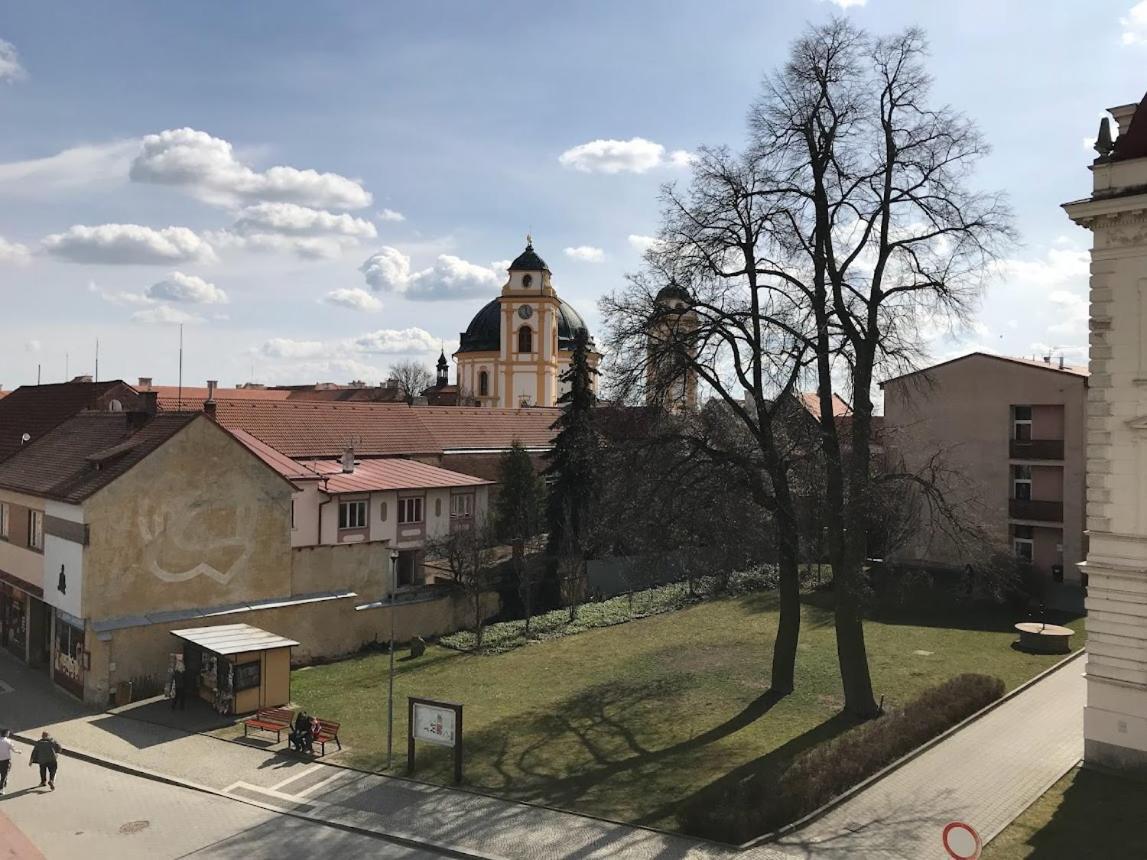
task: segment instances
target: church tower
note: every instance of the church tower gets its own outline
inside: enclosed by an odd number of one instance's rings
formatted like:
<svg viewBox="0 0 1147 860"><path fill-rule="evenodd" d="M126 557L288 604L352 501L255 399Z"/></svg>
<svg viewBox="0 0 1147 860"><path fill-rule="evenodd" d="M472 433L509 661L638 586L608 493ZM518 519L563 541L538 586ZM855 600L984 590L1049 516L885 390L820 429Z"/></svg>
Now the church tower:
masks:
<svg viewBox="0 0 1147 860"><path fill-rule="evenodd" d="M1147 770L1147 479L1147 291L1147 96L1142 102L1109 109L1118 126L1118 138L1112 141L1108 119L1103 119L1095 146L1099 156L1090 167L1094 186L1091 196L1064 205L1069 218L1092 232L1090 295L1090 356L1086 440L1086 517L1089 540L1087 559L1080 566L1087 580L1086 705L1084 712L1084 763L1143 775Z"/></svg>
<svg viewBox="0 0 1147 860"><path fill-rule="evenodd" d="M531 237L527 237L526 249L510 264L501 294L480 310L460 337L460 346L455 355L460 389L484 406L508 408L555 405L562 392L561 374L569 366L574 336L578 328L585 328L585 323L571 305L559 298L553 285L550 268L534 249ZM590 359L595 366L601 357L595 352Z"/></svg>
<svg viewBox="0 0 1147 860"><path fill-rule="evenodd" d="M440 351L440 356L437 362L436 388L443 388L447 386L449 381L449 363L445 356L444 349Z"/></svg>
<svg viewBox="0 0 1147 860"><path fill-rule="evenodd" d="M654 300L654 308L647 331L646 382L646 404L672 412L681 413L695 410L698 405L698 378L692 365L697 356L697 348L693 341L699 320L693 306L693 300L688 290L672 283L659 291Z"/></svg>

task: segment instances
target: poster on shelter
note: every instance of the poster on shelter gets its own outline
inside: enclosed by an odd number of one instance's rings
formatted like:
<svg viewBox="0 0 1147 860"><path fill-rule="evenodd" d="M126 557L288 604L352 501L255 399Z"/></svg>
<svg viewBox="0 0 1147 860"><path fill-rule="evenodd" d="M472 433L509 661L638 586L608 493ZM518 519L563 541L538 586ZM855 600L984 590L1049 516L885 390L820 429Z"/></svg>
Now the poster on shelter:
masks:
<svg viewBox="0 0 1147 860"><path fill-rule="evenodd" d="M415 739L443 746L452 747L455 743L455 722L456 716L453 709L420 703L413 703L413 729Z"/></svg>

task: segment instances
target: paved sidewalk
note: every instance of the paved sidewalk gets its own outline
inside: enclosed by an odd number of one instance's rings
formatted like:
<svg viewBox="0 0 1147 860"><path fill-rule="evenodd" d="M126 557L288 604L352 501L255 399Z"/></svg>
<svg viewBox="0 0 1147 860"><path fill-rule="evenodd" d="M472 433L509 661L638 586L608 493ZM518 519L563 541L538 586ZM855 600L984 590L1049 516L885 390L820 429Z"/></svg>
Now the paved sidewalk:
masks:
<svg viewBox="0 0 1147 860"><path fill-rule="evenodd" d="M11 820L0 812L0 860L44 860L44 856L37 848Z"/></svg>
<svg viewBox="0 0 1147 860"><path fill-rule="evenodd" d="M918 860L947 857L940 840L944 824L962 819L977 829L986 844L1083 757L1084 660L1078 655L1060 668L812 824L777 843L776 847L811 858L908 858Z"/></svg>

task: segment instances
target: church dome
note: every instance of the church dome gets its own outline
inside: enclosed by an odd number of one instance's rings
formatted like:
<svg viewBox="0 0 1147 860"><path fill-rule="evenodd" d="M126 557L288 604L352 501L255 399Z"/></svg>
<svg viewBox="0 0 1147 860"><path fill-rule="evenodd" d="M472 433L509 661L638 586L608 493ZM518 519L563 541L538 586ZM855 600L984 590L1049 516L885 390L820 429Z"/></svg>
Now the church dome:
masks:
<svg viewBox="0 0 1147 860"><path fill-rule="evenodd" d="M538 271L550 271L546 263L534 250L532 245L532 241L528 241L526 248L509 266L509 271L521 270Z"/></svg>
<svg viewBox="0 0 1147 860"><path fill-rule="evenodd" d="M501 326L502 312L500 302L496 299L487 304L476 314L465 332L461 333L458 353L486 351L498 351L501 346ZM578 328L586 328L585 322L570 304L559 298L559 309L557 327L559 350L572 351L574 344L574 337ZM589 346L593 347L592 335Z"/></svg>
<svg viewBox="0 0 1147 860"><path fill-rule="evenodd" d="M693 304L693 299L688 290L674 283L672 283L660 289L655 298L655 302L661 302L677 300L689 305Z"/></svg>

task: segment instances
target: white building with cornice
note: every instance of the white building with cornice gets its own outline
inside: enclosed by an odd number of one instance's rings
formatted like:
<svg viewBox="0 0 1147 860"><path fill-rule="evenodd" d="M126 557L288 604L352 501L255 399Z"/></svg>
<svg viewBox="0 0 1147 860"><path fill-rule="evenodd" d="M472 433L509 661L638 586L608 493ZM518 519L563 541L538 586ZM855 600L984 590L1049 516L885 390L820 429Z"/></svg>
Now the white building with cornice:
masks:
<svg viewBox="0 0 1147 860"><path fill-rule="evenodd" d="M1085 762L1092 765L1147 773L1147 100L1109 109L1119 128L1114 142L1105 117L1095 148L1100 154L1091 166L1093 189L1090 196L1064 205L1071 220L1093 232L1090 290L1090 379L1087 416L1087 524L1090 540L1086 561L1079 566L1088 577L1085 733Z"/></svg>

